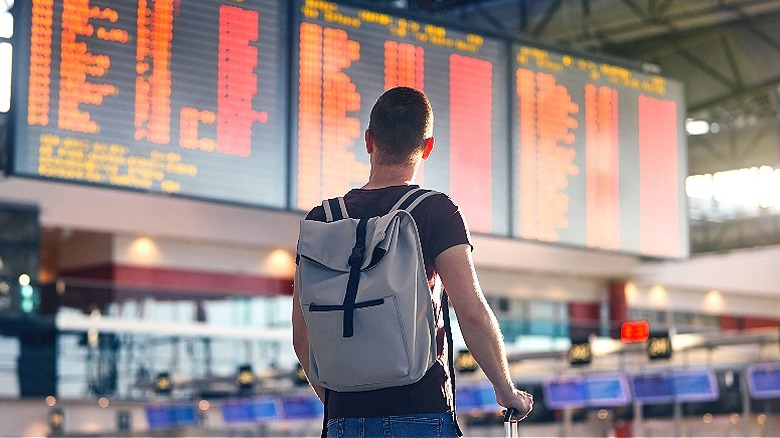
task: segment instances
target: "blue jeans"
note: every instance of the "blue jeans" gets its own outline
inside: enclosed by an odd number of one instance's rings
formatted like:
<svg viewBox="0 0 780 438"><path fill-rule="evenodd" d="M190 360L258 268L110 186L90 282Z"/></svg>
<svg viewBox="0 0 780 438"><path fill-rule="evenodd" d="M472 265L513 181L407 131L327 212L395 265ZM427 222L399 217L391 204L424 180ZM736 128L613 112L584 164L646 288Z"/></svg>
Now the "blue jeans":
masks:
<svg viewBox="0 0 780 438"><path fill-rule="evenodd" d="M452 414L447 413L439 414L414 414L394 416L359 418L342 418L332 419L327 422L327 437L336 438L357 437L361 438L376 437L415 437L456 438L457 436Z"/></svg>

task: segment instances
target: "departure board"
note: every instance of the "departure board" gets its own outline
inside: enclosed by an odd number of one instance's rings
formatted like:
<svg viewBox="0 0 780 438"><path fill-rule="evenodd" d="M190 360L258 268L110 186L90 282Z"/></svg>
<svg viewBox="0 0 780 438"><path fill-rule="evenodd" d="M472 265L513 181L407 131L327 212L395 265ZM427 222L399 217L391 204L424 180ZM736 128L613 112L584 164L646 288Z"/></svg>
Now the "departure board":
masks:
<svg viewBox="0 0 780 438"><path fill-rule="evenodd" d="M20 48L24 51L18 64L29 71L18 75L16 137L12 171L20 174L216 200L282 208L287 206L287 82L286 47L287 5L279 0L218 1L180 0L32 0L30 4L20 5Z"/></svg>
<svg viewBox="0 0 780 438"><path fill-rule="evenodd" d="M351 188L362 186L368 180L369 164L363 136L373 103L385 89L401 85L417 87L427 94L433 107L435 148L430 158L425 161L417 177L419 185L447 192L461 207L473 231L506 235L509 231L508 66L508 42L374 11L345 6L326 1L311 0L298 3L295 30L298 58L294 70L297 83L293 84L292 111L298 125L293 127L293 208L305 210L320 204L322 199L342 195Z"/></svg>
<svg viewBox="0 0 780 438"><path fill-rule="evenodd" d="M683 86L676 81L579 56L516 43L513 47L514 76L513 115L513 235L527 239L639 254L656 257L687 257L689 252L687 217L685 206L684 179L687 174L686 138L682 128L686 112Z"/></svg>
<svg viewBox="0 0 780 438"><path fill-rule="evenodd" d="M320 0L31 0L15 4L13 111L14 129L10 171L15 174L302 212L367 182L370 167L363 136L374 101L388 88L403 84L426 92L434 109L435 150L417 174L417 184L447 193L460 205L472 231L563 245L664 258L684 258L690 253L684 187L687 165L684 88L678 81L583 55L459 29L367 7Z"/></svg>

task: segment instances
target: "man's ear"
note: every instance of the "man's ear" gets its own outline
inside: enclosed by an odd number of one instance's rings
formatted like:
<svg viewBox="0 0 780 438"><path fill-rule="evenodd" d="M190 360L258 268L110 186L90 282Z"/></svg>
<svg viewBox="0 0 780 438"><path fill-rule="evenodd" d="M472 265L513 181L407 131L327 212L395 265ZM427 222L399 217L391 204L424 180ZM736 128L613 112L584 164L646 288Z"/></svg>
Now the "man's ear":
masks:
<svg viewBox="0 0 780 438"><path fill-rule="evenodd" d="M374 141L373 134L370 130L371 129L366 129L364 135L365 142L366 146L366 150L369 155L373 153L375 149L375 145Z"/></svg>
<svg viewBox="0 0 780 438"><path fill-rule="evenodd" d="M434 139L435 138L431 137L427 139L426 139L422 155L422 159L425 160L429 157L434 148Z"/></svg>

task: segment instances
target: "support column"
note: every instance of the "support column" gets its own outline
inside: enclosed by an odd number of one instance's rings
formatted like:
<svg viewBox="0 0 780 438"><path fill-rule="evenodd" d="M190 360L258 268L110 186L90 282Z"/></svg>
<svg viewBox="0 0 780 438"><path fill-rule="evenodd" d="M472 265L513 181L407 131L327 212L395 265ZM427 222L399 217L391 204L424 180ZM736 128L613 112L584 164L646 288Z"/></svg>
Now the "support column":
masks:
<svg viewBox="0 0 780 438"><path fill-rule="evenodd" d="M609 301L609 317L610 337L616 339L620 339L620 328L622 323L628 320L628 306L625 291L625 281L613 280L608 283Z"/></svg>
<svg viewBox="0 0 780 438"><path fill-rule="evenodd" d="M600 303L582 302L568 302L570 339L584 340L589 338L591 334L600 335Z"/></svg>

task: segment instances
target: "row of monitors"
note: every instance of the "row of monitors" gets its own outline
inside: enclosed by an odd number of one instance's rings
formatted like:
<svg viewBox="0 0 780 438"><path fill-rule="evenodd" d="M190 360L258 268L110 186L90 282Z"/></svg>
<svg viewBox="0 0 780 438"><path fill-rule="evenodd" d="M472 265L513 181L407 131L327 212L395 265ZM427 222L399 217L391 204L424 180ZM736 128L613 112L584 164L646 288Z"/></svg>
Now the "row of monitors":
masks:
<svg viewBox="0 0 780 438"><path fill-rule="evenodd" d="M624 406L633 401L643 404L667 404L677 402L705 402L717 400L719 396L718 383L714 369L697 370L693 369L685 369L641 374L628 376L616 373L588 375L545 381L542 386L544 393L546 406L551 409L615 406ZM746 371L749 392L751 397L757 399L765 399L780 398L780 362L749 366Z"/></svg>
<svg viewBox="0 0 780 438"><path fill-rule="evenodd" d="M318 0L259 0L235 1L159 0L149 2L94 0L35 0L15 3L13 110L16 120L10 170L15 174L302 212L367 181L369 164L362 138L373 102L385 89L399 85L415 86L428 94L435 113L435 151L417 175L418 183L450 194L460 204L474 232L658 257L687 257L689 249L683 182L687 171L684 86L679 81L582 54L501 37L476 34L388 12Z"/></svg>
<svg viewBox="0 0 780 438"><path fill-rule="evenodd" d="M624 406L634 401L645 405L681 402L705 402L717 400L719 396L718 382L713 369L686 369L627 376L621 373L596 374L550 380L541 383L546 407L551 410L571 408ZM314 395L309 396L265 397L227 401L221 404L221 412L225 423L320 419L323 414L323 405ZM147 418L150 428L166 428L196 426L199 422L197 407L191 404L175 405L153 405L146 408ZM780 398L780 363L768 363L749 366L746 371L749 392L751 397L757 399L771 399ZM501 408L496 402L492 387L484 384L458 387L457 392L457 411L464 414L498 412Z"/></svg>
<svg viewBox="0 0 780 438"><path fill-rule="evenodd" d="M224 402L221 406L221 410L225 423L284 420L298 420L320 418L323 414L323 405L315 396L300 396L298 397L243 399ZM197 406L191 404L181 404L177 405L151 405L146 407L146 415L149 427L153 429L197 426L200 422Z"/></svg>
<svg viewBox="0 0 780 438"><path fill-rule="evenodd" d="M228 423L315 419L320 418L323 414L323 407L318 398L312 396L264 397L248 399L238 399L221 403L221 411L224 421ZM199 420L196 406L191 404L182 404L178 405L151 405L146 407L147 420L151 428L189 427L199 424ZM458 388L458 412L491 411L496 411L501 408L496 403L492 387L483 385Z"/></svg>
<svg viewBox="0 0 780 438"><path fill-rule="evenodd" d="M301 420L320 419L323 414L323 404L313 395L307 396L265 397L229 400L221 403L221 413L225 423L256 422L287 420ZM177 405L151 405L146 407L146 415L149 427L154 429L195 426L199 424L198 408L192 404L181 404ZM497 411L501 408L496 404L492 386L477 386L458 388L458 412L491 411Z"/></svg>

